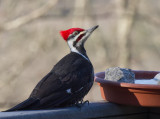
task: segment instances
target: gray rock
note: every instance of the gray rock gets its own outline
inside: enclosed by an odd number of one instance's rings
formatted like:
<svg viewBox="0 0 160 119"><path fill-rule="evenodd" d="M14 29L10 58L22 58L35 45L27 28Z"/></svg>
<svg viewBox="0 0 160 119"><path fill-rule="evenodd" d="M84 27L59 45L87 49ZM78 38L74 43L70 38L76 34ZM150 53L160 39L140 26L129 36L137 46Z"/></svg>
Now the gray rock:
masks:
<svg viewBox="0 0 160 119"><path fill-rule="evenodd" d="M134 83L135 78L135 74L131 71L131 69L116 67L112 67L114 68L108 68L105 72L105 80L108 80L120 82L130 83Z"/></svg>

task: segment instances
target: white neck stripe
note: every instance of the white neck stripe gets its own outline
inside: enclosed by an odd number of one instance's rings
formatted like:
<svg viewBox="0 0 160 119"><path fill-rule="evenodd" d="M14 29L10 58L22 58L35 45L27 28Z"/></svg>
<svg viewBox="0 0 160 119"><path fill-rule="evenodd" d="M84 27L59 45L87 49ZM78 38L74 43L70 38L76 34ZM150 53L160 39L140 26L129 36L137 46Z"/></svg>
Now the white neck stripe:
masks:
<svg viewBox="0 0 160 119"><path fill-rule="evenodd" d="M85 56L76 50L74 49L75 50L71 50L71 51L76 53L80 55L88 61L90 60Z"/></svg>
<svg viewBox="0 0 160 119"><path fill-rule="evenodd" d="M85 56L82 54L78 52L75 53L77 53L83 57L87 60L89 61L89 59Z"/></svg>
<svg viewBox="0 0 160 119"><path fill-rule="evenodd" d="M80 55L88 61L90 62L90 61L87 57L82 54L74 47L73 46L73 41L70 40L67 42L69 46L71 51L76 53Z"/></svg>

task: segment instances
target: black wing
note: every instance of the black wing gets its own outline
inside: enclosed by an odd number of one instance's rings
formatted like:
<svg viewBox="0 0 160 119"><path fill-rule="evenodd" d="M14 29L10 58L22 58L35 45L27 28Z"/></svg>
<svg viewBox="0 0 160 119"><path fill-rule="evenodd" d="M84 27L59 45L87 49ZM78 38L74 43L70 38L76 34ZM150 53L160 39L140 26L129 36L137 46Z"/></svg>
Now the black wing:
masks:
<svg viewBox="0 0 160 119"><path fill-rule="evenodd" d="M91 63L78 54L74 53L71 53L65 57L57 63L51 71L51 72L46 75L37 85L33 91L30 96L31 98L35 98L40 100L38 106L42 108L52 106L57 106L63 103L68 100L71 100L72 96L70 95L72 94L80 89L89 83L93 80L93 75L92 77L93 72L93 68ZM71 92L72 93L68 93L67 90L70 90Z"/></svg>
<svg viewBox="0 0 160 119"><path fill-rule="evenodd" d="M76 100L72 98L78 97L80 99L87 94L91 87L93 83L93 68L91 63L78 54L74 53L70 53L59 61L54 67L37 85L32 92L29 98L23 102L8 110L7 111L25 110L34 109L41 109L54 107L59 106L64 106L66 102L70 101L74 101ZM67 89L71 89L71 93L67 93ZM82 88L81 92L82 93L78 92Z"/></svg>

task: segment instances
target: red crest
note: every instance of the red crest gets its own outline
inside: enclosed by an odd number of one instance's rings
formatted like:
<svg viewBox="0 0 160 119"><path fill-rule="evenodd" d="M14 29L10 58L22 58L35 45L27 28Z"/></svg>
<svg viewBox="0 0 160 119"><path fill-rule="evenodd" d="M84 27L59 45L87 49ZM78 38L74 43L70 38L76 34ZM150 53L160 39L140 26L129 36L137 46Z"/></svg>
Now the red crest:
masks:
<svg viewBox="0 0 160 119"><path fill-rule="evenodd" d="M75 31L84 31L84 29L80 28L72 28L67 30L61 31L60 32L60 33L64 40L67 41L68 38L70 34L71 34Z"/></svg>

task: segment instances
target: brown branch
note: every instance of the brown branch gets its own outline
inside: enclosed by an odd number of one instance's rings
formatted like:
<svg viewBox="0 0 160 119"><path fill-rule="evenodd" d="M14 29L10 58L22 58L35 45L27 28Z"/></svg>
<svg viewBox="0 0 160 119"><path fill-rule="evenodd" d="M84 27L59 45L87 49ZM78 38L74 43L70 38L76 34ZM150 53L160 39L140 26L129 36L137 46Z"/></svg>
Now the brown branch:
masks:
<svg viewBox="0 0 160 119"><path fill-rule="evenodd" d="M138 15L138 19L141 20L143 20L144 21L152 24L159 27L160 25L160 21L158 17L152 15L152 16L145 14L139 13Z"/></svg>
<svg viewBox="0 0 160 119"><path fill-rule="evenodd" d="M139 1L137 0L133 1L129 1L119 0L118 3L119 10L118 13L119 17L118 24L118 32L117 36L118 40L119 56L117 59L119 59L119 66L124 67L130 67L131 51L131 43L130 34L132 30L133 24L134 24L138 8ZM129 13L131 14L128 14Z"/></svg>
<svg viewBox="0 0 160 119"><path fill-rule="evenodd" d="M38 18L42 16L52 8L54 7L52 6L55 6L58 0L49 0L45 5L39 8L24 16L18 18L10 22L4 24L0 26L0 31L5 31L17 28L25 24Z"/></svg>

